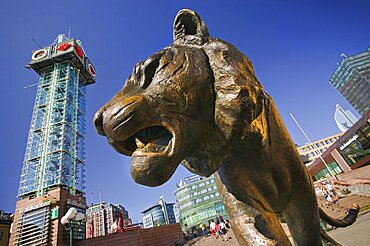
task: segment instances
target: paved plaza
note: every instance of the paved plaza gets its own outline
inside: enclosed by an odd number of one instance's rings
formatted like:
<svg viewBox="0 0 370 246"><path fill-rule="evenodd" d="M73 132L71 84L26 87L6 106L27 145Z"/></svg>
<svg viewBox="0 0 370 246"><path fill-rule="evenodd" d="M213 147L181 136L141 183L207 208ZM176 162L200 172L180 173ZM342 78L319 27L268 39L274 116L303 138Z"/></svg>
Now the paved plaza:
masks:
<svg viewBox="0 0 370 246"><path fill-rule="evenodd" d="M359 218L354 224L349 227L345 228L338 228L331 231L327 233L332 237L339 243L344 246L366 246L370 245L370 211L360 214ZM223 241L220 239L216 239L210 236L206 238L201 238L195 239L185 245L210 246L220 246L224 245L233 246L237 246L239 245L234 236L232 231L230 230L228 234L232 238L228 241Z"/></svg>
<svg viewBox="0 0 370 246"><path fill-rule="evenodd" d="M329 232L328 234L336 240L336 241L344 246L365 246L370 245L370 211L361 214L355 223L349 227L345 228L338 228Z"/></svg>

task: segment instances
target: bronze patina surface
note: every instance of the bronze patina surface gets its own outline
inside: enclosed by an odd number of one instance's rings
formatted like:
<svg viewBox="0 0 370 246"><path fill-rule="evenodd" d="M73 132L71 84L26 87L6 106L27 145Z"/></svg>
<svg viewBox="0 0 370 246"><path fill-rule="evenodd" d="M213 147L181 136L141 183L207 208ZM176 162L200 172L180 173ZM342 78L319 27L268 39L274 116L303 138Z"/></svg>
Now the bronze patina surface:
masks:
<svg viewBox="0 0 370 246"><path fill-rule="evenodd" d="M301 162L296 149L285 127L274 103L254 74L253 66L249 59L236 48L227 42L209 36L206 25L193 10L181 10L177 15L174 22L174 43L136 65L122 89L95 114L95 125L99 134L107 136L109 144L120 153L131 156L131 175L136 182L150 186L159 186L169 179L182 160L186 160L184 165L192 172L206 177L217 171L216 178L219 190L231 220L234 232L241 245L291 245L279 222L282 217L286 220L293 238L297 245L321 245L319 218L319 210L311 179L305 167ZM352 219L340 220L331 219L339 225L345 226L354 222L356 215Z"/></svg>

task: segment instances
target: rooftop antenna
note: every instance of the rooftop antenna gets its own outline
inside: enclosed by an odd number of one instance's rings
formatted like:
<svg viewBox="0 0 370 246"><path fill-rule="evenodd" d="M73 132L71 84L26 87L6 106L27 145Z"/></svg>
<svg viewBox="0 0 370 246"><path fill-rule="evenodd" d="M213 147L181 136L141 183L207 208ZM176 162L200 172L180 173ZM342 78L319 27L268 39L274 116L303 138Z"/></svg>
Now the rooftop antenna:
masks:
<svg viewBox="0 0 370 246"><path fill-rule="evenodd" d="M36 45L41 49L42 48L32 36L31 38Z"/></svg>
<svg viewBox="0 0 370 246"><path fill-rule="evenodd" d="M68 39L70 39L71 31L71 26L69 26L68 37Z"/></svg>
<svg viewBox="0 0 370 246"><path fill-rule="evenodd" d="M102 203L101 196L101 189L99 189L99 199L100 205Z"/></svg>
<svg viewBox="0 0 370 246"><path fill-rule="evenodd" d="M35 84L28 85L23 88L25 89L38 85L38 83L33 83Z"/></svg>
<svg viewBox="0 0 370 246"><path fill-rule="evenodd" d="M90 195L91 195L90 198L90 202L92 206L93 204L93 193L92 191Z"/></svg>
<svg viewBox="0 0 370 246"><path fill-rule="evenodd" d="M57 43L59 43L63 42L63 40L65 37L65 35L63 34L59 34L57 37Z"/></svg>
<svg viewBox="0 0 370 246"><path fill-rule="evenodd" d="M343 53L339 56L346 58L348 57Z"/></svg>

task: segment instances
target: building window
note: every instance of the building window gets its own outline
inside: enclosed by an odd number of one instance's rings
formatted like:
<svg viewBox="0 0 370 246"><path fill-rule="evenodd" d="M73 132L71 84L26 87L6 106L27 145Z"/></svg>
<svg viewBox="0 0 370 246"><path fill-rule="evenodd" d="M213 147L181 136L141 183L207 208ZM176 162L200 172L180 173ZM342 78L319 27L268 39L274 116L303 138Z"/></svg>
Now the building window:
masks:
<svg viewBox="0 0 370 246"><path fill-rule="evenodd" d="M342 143L340 147L338 149L339 153L343 156L347 163L347 164L351 166L357 163L364 158L370 155L370 124L367 122L365 125L355 132L352 136Z"/></svg>
<svg viewBox="0 0 370 246"><path fill-rule="evenodd" d="M22 217L18 223L17 227L21 229L19 231L16 235L15 240L15 245L27 245L25 244L40 245L46 243L48 239L48 229L49 225L50 215L49 216L50 210L48 206L39 209L26 212L22 214Z"/></svg>
<svg viewBox="0 0 370 246"><path fill-rule="evenodd" d="M332 173L337 174L342 173L343 171L338 164L334 161L333 161L326 166L317 173L314 176L314 180L318 180L323 178L327 178L333 175L332 174ZM330 173L328 169L328 167L330 169Z"/></svg>

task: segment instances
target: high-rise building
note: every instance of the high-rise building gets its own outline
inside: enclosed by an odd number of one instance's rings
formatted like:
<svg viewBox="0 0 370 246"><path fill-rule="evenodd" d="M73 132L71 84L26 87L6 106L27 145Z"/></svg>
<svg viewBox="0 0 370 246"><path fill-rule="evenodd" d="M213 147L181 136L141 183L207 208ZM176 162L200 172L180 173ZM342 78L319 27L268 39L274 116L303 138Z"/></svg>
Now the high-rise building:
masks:
<svg viewBox="0 0 370 246"><path fill-rule="evenodd" d="M54 43L46 47L33 51L31 60L27 67L32 69L40 76L36 95L20 181L18 195L21 199L17 202L10 245L61 245L67 242L68 238L63 227L57 220L71 207L76 207L79 212L83 212L86 208L85 195L85 121L86 99L86 86L95 82L95 70L86 55L79 40L71 39L62 34L57 37ZM73 225L73 239L83 239L85 231L84 226L77 223Z"/></svg>
<svg viewBox="0 0 370 246"><path fill-rule="evenodd" d="M101 203L92 205L86 211L86 238L90 238L104 236L117 232L123 232L123 227L133 224L129 218L128 212L123 206L119 205L115 205L105 202Z"/></svg>
<svg viewBox="0 0 370 246"><path fill-rule="evenodd" d="M192 175L194 176L187 177L181 180L175 192L176 202L179 209L179 218L181 227L184 232L190 230L194 227L194 225L197 229L202 222L209 226L209 220L213 219L214 220L221 215L225 219L229 218L226 211L218 191L215 181L214 175L207 177L202 177L198 175Z"/></svg>
<svg viewBox="0 0 370 246"><path fill-rule="evenodd" d="M348 56L348 57L343 54L341 55L344 57L338 65L330 79L330 81L332 84L362 116L364 114L370 109L370 47L365 51L360 53L352 56Z"/></svg>
<svg viewBox="0 0 370 246"><path fill-rule="evenodd" d="M347 131L350 127L351 127L357 122L357 118L352 114L350 110L345 110L338 104L336 104L336 109L334 115L334 119L339 129L343 132Z"/></svg>
<svg viewBox="0 0 370 246"><path fill-rule="evenodd" d="M174 211L174 203L166 203L163 196L161 196L159 202L156 204L143 211L143 222L144 228L148 228L165 225L176 223L176 221Z"/></svg>

